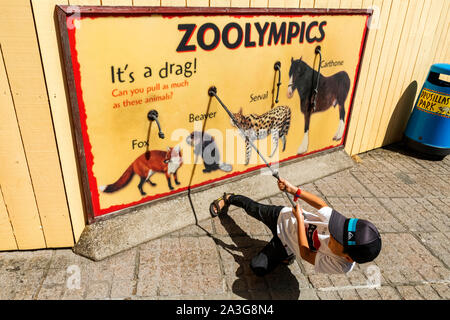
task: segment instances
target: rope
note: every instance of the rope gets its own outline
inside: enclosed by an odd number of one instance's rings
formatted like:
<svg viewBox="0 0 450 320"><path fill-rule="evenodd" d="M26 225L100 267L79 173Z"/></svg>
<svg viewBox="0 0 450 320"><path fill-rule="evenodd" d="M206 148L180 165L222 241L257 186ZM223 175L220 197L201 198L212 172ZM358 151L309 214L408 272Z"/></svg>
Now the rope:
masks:
<svg viewBox="0 0 450 320"><path fill-rule="evenodd" d="M227 113L232 120L235 125L241 132L246 138L247 143L248 142L261 158L264 162L271 172L273 177L275 177L279 182L280 178L278 172L273 169L258 149L249 138L243 129L242 129L233 115L226 106L217 95L217 88L215 87L211 87L208 91L209 96L214 96ZM294 202L289 196L289 195L285 189L284 191L283 191L289 200L292 206L294 207L296 206Z"/></svg>
<svg viewBox="0 0 450 320"><path fill-rule="evenodd" d="M315 55L319 54L319 64L317 77L316 81L316 85L313 91L312 98L312 110L315 111L315 108L317 100L318 89L319 85L320 73L322 59L321 52L321 47L319 46L317 46L315 50Z"/></svg>

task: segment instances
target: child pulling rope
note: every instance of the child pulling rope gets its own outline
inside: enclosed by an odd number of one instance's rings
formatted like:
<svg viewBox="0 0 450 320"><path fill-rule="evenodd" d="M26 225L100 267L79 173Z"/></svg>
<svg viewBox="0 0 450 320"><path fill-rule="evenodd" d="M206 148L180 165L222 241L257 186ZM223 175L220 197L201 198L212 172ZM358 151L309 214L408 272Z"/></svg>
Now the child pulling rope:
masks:
<svg viewBox="0 0 450 320"><path fill-rule="evenodd" d="M314 271L325 273L347 273L353 269L355 262L364 263L374 260L378 255L381 249L381 238L377 229L371 222L360 219L349 219L327 205L325 201L319 197L294 186L286 180L279 177L278 173L274 171L253 143L247 138L253 147L277 180L279 189L287 194L292 207L277 206L258 203L245 196L225 193L210 205L210 214L214 216L226 214L231 204L244 209L246 213L262 222L271 230L273 237L269 243L251 260L250 267L256 275L263 276L269 273L280 264L291 264L298 255L316 267ZM237 123L232 114L217 95L217 90L214 86L207 91L209 95L216 98L242 133L247 136ZM315 214L301 209L298 203L294 203L297 199L301 199L319 211ZM288 195L294 196L294 201Z"/></svg>
<svg viewBox="0 0 450 320"><path fill-rule="evenodd" d="M258 203L245 196L226 193L211 204L210 210L213 216L226 214L230 205L240 207L249 215L262 222L271 230L273 237L267 245L251 260L250 267L256 275L263 276L271 272L280 264L289 264L293 262L295 257L299 257L315 266L315 271L322 273L346 273L352 270L355 263L365 263L374 260L378 255L381 249L381 238L379 232L371 222L360 219L349 219L327 205L325 201L317 196L294 186L285 179L280 178L278 182L279 189L288 193L307 203L316 209L318 213L311 213L301 209L299 203L292 207L269 205Z"/></svg>

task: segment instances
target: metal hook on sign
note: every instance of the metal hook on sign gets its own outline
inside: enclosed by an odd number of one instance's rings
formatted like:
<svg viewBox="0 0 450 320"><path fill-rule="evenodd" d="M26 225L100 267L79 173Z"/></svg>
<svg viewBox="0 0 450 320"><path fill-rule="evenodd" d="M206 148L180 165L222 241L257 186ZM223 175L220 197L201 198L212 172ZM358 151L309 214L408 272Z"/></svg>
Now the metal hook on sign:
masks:
<svg viewBox="0 0 450 320"><path fill-rule="evenodd" d="M257 153L271 172L273 177L274 177L278 180L280 180L279 173L273 169L264 157L260 152L258 148L254 145L252 141L248 136L247 134L238 123L234 116L226 106L220 99L217 95L217 89L214 85L208 89L208 94L211 98L212 97L214 96L227 113L235 125L241 132L246 139L246 140ZM294 207L296 206L292 199L290 198L288 192L284 191L292 206Z"/></svg>
<svg viewBox="0 0 450 320"><path fill-rule="evenodd" d="M316 84L313 90L313 91L311 98L311 102L312 110L314 113L317 100L318 91L320 75L321 63L322 63L321 46L317 46L315 49L315 54L317 55L318 53L319 57L319 64L317 74Z"/></svg>
<svg viewBox="0 0 450 320"><path fill-rule="evenodd" d="M158 119L158 113L157 111L153 109L154 110L150 110L147 115L147 119L150 121L147 135L146 146L146 159L148 160L150 157L149 146L149 142L150 138L151 128L153 121L156 121L158 128L158 135L160 139L164 139L164 133L162 132L160 123Z"/></svg>
<svg viewBox="0 0 450 320"><path fill-rule="evenodd" d="M278 103L279 101L278 96L279 98L279 91L281 83L281 63L282 62L278 61L274 64L274 69L277 73L278 71L278 78L277 89L277 93L275 101L275 103Z"/></svg>
<svg viewBox="0 0 450 320"><path fill-rule="evenodd" d="M147 117L150 122L150 126L152 122L152 121L156 121L159 130L158 134L159 138L164 139L164 134L161 129L160 123L158 119L158 112L155 110L150 110L147 116Z"/></svg>

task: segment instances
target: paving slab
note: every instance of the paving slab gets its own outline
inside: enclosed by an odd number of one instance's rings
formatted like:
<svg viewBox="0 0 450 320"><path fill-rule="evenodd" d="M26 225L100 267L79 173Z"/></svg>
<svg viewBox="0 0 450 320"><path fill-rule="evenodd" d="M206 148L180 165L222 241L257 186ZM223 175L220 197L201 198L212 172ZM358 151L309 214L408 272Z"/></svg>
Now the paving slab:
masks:
<svg viewBox="0 0 450 320"><path fill-rule="evenodd" d="M271 239L271 233L262 223L248 216L241 209L230 208L229 215L221 218L207 218L149 241L140 242L145 238L128 238L124 232L117 237L127 242L117 254L109 247L103 252L95 251L101 262L74 253L71 249L56 249L0 253L0 300L18 299L143 299L162 300L166 299L223 300L319 300L450 300L450 253L447 245L449 240L450 192L449 188L450 156L439 162L412 156L396 146L360 154L361 162L341 171L315 179L297 183L304 189L317 194L337 210L350 217L358 217L374 221L381 233L384 248L374 262L355 266L353 271L345 275L316 274L312 265L299 259L289 266L281 266L263 278L256 277L249 268L250 259ZM260 189L247 187L243 194L267 204L290 205L285 195L276 190L260 194ZM304 209L310 211L315 210L305 204ZM99 241L107 241L106 236Z"/></svg>
<svg viewBox="0 0 450 320"><path fill-rule="evenodd" d="M148 241L210 218L209 204L226 191L243 194L251 190L252 194L258 195L258 200L265 198L279 191L273 177L265 170L258 170L244 176L212 184L206 187L193 190L189 195L185 194L138 207L127 213L117 215L113 218L106 218L87 226L84 230L79 240L74 247L74 252L91 259L97 261L131 248ZM307 156L303 158L281 164L279 170L280 176L284 177L297 184L302 184L350 168L353 164L350 158L341 147L331 151Z"/></svg>

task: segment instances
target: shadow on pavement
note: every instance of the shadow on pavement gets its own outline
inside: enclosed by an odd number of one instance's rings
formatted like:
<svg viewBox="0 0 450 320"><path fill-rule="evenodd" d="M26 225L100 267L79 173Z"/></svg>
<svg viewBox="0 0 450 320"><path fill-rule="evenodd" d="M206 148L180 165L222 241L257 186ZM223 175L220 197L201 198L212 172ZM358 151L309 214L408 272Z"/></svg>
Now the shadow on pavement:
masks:
<svg viewBox="0 0 450 320"><path fill-rule="evenodd" d="M408 86L403 92L401 96L397 102L393 110L386 128L385 134L382 145L387 145L399 140L402 136L405 129L414 105L415 97L417 92L418 86L417 81L412 81Z"/></svg>
<svg viewBox="0 0 450 320"><path fill-rule="evenodd" d="M271 273L263 277L259 277L253 274L250 268L250 261L262 248L266 246L268 242L252 238L243 230L239 226L230 216L226 214L218 217L221 223L229 235L235 245L228 244L213 235L208 231L202 227L199 223L192 200L192 196L190 187L197 163L195 163L192 172L188 190L188 197L193 214L196 222L196 226L203 230L216 244L221 247L231 255L239 266L235 273L237 277L231 287L233 293L245 299L252 300L263 300L267 299L284 300L298 300L300 293L298 280L288 267L284 265L280 265ZM226 272L225 276L230 276ZM234 252L236 252L243 254L241 255Z"/></svg>
<svg viewBox="0 0 450 320"><path fill-rule="evenodd" d="M382 147L382 148L387 150L401 154L406 156L415 158L420 160L437 161L441 161L446 157L444 156L440 156L428 154L421 153L412 149L407 147L403 141L395 143Z"/></svg>
<svg viewBox="0 0 450 320"><path fill-rule="evenodd" d="M246 232L241 229L229 215L221 215L219 218L221 223L231 238L235 245L227 244L221 240L213 237L214 241L232 256L239 266L235 273L238 278L233 281L232 288L233 293L245 299L269 299L297 300L300 293L298 280L287 266L283 265L278 266L272 273L263 277L258 277L254 275L249 266L251 260L268 242L251 238Z"/></svg>

